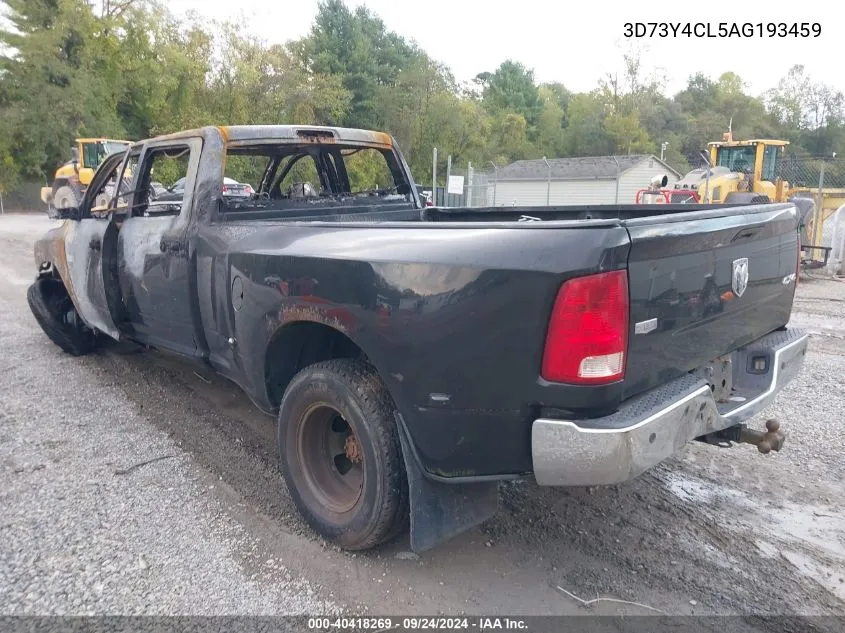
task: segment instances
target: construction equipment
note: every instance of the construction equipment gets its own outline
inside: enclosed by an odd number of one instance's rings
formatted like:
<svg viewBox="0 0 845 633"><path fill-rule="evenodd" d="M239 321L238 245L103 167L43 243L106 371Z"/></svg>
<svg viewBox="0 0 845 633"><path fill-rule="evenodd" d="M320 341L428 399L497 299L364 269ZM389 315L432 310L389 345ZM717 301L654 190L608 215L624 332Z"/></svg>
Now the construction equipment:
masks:
<svg viewBox="0 0 845 633"><path fill-rule="evenodd" d="M75 140L75 144L72 150L72 159L64 164L56 171L53 183L41 189L41 199L47 206L59 209L77 207L87 187L90 183L96 170L108 155L125 150L132 142L105 138L83 138Z"/></svg>
<svg viewBox="0 0 845 633"><path fill-rule="evenodd" d="M667 175L653 177L648 189L642 189L637 191L635 199L635 204L692 204L701 202L700 197L697 191L692 189L667 189L668 179Z"/></svg>
<svg viewBox="0 0 845 633"><path fill-rule="evenodd" d="M802 220L802 262L805 267L818 268L826 266L831 248L824 246L823 231L824 223L845 201L845 188L823 188L823 168L818 187L810 187L803 183L792 185L779 176L778 167L789 141L769 139L734 140L730 129L720 142L708 142L708 151L701 153L705 166L689 172L670 189L665 189L669 181L664 177L659 185L653 180L649 188L637 193L636 204L688 202L686 203L760 203L794 201L798 203Z"/></svg>
<svg viewBox="0 0 845 633"><path fill-rule="evenodd" d="M701 152L705 165L689 172L673 186L675 191L694 191L701 203L742 203L784 201L788 198L788 184L777 176L777 165L788 141L768 139L755 139L743 141L733 141L732 132L727 132L722 141L708 143L708 152Z"/></svg>

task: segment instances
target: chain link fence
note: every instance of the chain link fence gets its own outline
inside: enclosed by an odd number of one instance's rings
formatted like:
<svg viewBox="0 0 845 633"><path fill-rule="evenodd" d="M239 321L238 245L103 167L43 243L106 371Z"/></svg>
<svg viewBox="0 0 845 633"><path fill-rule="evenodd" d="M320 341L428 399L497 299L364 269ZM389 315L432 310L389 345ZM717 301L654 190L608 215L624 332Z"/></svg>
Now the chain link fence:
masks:
<svg viewBox="0 0 845 633"><path fill-rule="evenodd" d="M776 177L787 182L787 191L790 196L809 199L813 202L811 209L802 219L802 242L806 247L805 252L811 267L834 266L841 258L841 249L837 243L842 238L836 228L842 212L836 213L845 203L845 161L831 157L821 157L791 155L781 160L776 168Z"/></svg>
<svg viewBox="0 0 845 633"><path fill-rule="evenodd" d="M845 188L845 160L833 158L804 157L791 155L781 160L778 164L776 170L776 177L784 180L788 183L790 188L813 189L826 188Z"/></svg>
<svg viewBox="0 0 845 633"><path fill-rule="evenodd" d="M453 167L450 173L443 178L448 181L450 175L453 186L450 191L448 186L438 186L432 202L436 206L466 207L475 208L501 205L501 201L496 201L496 175L492 167L487 169L477 169L470 164L465 168ZM423 191L429 193L433 190L430 185L419 185Z"/></svg>
<svg viewBox="0 0 845 633"><path fill-rule="evenodd" d="M481 207L494 206L495 176L493 170L476 169L471 164L465 168L459 168L453 167L451 171L444 179L452 176L453 189L450 191L448 186L438 186L436 192L432 194L432 185L419 185L420 189L428 196L433 196L432 201L435 206L467 207L476 208Z"/></svg>

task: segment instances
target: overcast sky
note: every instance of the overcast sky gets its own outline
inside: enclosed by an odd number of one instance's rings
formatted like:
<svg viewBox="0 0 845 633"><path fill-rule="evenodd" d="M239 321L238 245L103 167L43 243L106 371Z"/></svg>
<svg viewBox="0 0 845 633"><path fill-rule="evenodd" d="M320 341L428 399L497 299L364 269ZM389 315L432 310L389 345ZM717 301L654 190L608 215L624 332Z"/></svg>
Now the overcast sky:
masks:
<svg viewBox="0 0 845 633"><path fill-rule="evenodd" d="M450 0L347 0L348 6L366 5L383 19L389 29L415 41L432 57L448 65L459 80L468 80L483 70L491 70L510 57L534 69L538 81L561 81L572 90L585 91L594 88L600 76L621 66L624 22L698 22L713 16L711 30L716 31L721 20L737 23L820 21L822 30L820 38L776 38L710 39L681 37L676 39L647 38L638 41L646 47L644 61L649 68L660 68L667 95L684 87L687 77L698 70L714 78L730 69L748 82L750 92L756 95L774 86L793 64L804 64L812 77L845 91L845 74L842 70L842 49L837 32L837 14L820 8L824 5L775 0L752 0L724 5L711 2L640 2L611 0L587 2L512 0L499 4ZM214 18L242 19L244 29L272 42L283 42L306 35L317 11L317 0L170 0L166 3L176 14L191 9Z"/></svg>

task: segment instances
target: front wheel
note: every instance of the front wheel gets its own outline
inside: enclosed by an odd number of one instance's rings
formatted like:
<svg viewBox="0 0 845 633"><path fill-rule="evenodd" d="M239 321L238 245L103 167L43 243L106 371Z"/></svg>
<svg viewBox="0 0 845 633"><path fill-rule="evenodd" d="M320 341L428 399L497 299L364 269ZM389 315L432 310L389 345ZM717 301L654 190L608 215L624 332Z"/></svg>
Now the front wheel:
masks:
<svg viewBox="0 0 845 633"><path fill-rule="evenodd" d="M394 404L382 381L373 367L359 360L343 359L317 363L302 370L293 378L284 395L279 412L278 431L281 470L297 508L312 528L327 540L349 550L368 549L388 540L404 527L408 519L408 488L394 416Z"/></svg>
<svg viewBox="0 0 845 633"><path fill-rule="evenodd" d="M79 207L79 201L73 189L69 186L66 185L59 188L54 192L53 201L54 206L58 209L67 209Z"/></svg>
<svg viewBox="0 0 845 633"><path fill-rule="evenodd" d="M96 333L83 323L61 281L42 277L30 286L27 293L28 302L33 315L47 336L64 351L75 356L85 355L93 351L96 345Z"/></svg>

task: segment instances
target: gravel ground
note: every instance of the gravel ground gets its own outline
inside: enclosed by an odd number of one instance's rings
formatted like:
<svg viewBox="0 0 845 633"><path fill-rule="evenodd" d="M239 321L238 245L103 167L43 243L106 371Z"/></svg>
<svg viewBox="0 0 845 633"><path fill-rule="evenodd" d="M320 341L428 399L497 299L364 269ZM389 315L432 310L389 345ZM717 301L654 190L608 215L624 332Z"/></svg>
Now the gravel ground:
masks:
<svg viewBox="0 0 845 633"><path fill-rule="evenodd" d="M25 291L32 278L31 244L49 225L41 215L0 217L0 339L5 349L0 368L0 614L111 613L312 613L346 609L371 613L652 614L638 605L602 602L587 609L560 589L585 599L606 597L638 602L671 614L845 614L845 438L845 282L802 278L793 323L809 330L813 339L804 370L755 424L777 416L789 436L784 452L761 457L751 446L722 449L691 443L682 454L630 483L597 489L547 489L526 482L502 485L499 514L485 525L418 558L407 552L407 534L371 553L351 555L325 545L308 530L294 510L275 465L274 421L257 412L236 387L213 375L198 376L193 369L163 356L114 345L82 360L65 356L43 336L26 307Z"/></svg>
<svg viewBox="0 0 845 633"><path fill-rule="evenodd" d="M290 573L279 560L266 560L249 574L239 561L256 555L257 539L224 512L214 494L216 481L192 467L190 457L159 429L149 424L142 407L126 398L121 387L94 360L69 357L49 345L22 308L25 288L18 266L9 270L8 261L14 254L16 263L31 260L22 244L3 241L3 279L0 283L0 312L4 325L0 331L2 390L0 397L0 532L0 607L4 614L292 614L329 613L338 609L331 601L321 598L312 584Z"/></svg>

